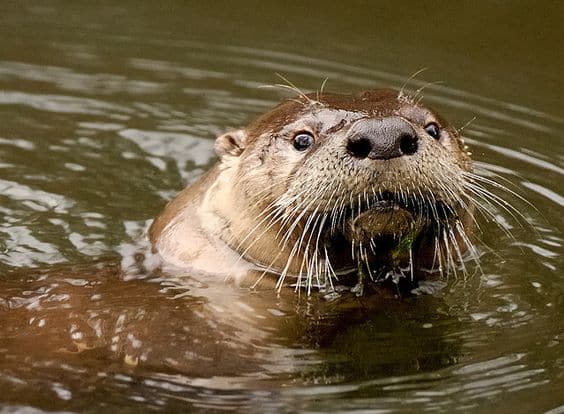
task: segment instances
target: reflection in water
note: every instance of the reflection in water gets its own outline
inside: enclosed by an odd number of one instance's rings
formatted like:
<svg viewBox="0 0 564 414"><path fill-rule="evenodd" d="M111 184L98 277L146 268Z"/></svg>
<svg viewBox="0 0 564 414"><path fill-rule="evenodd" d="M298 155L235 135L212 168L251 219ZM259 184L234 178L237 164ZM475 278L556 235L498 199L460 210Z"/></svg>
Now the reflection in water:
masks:
<svg viewBox="0 0 564 414"><path fill-rule="evenodd" d="M277 24L213 4L189 10L175 4L169 11L125 3L85 9L46 3L36 7L4 5L0 42L0 391L0 413L14 410L107 411L242 409L269 412L326 411L484 411L541 412L562 406L561 390L564 385L562 235L563 118L551 86L560 82L554 52L560 44L549 37L559 12L548 13L540 25L528 10L475 7L454 14L445 7L421 20L421 7L405 7L401 14L376 26L360 24L371 11L367 3L351 8L349 16L325 3L314 14L331 32L311 25L311 14L270 5ZM250 291L203 278L187 277L180 282L159 273L139 242L150 220L174 194L213 163L213 136L240 125L286 96L282 91L258 86L275 83L278 71L306 90L316 90L328 76L327 90L350 92L372 86L402 87L408 76L433 61L424 77L445 79L446 83L429 85L418 76L407 83L412 91L424 87L425 99L462 127L481 175L498 180L532 204L492 186L491 191L507 200L520 214L497 208L493 218L479 218L480 269L468 262L470 276L445 279L446 287L431 294L394 296L394 292L360 301L345 294L335 300L299 297L292 292ZM481 25L471 40L446 43L448 28L428 18L471 25L474 13L500 20L520 17L510 40L503 25ZM395 36L375 37L374 32L391 22ZM479 39L504 43L502 48L476 46ZM486 50L497 50L506 57L498 63ZM544 49L533 45L542 31ZM415 29L423 40L413 47ZM504 55L525 48L529 54ZM387 6L379 5L378 16L386 14Z"/></svg>
<svg viewBox="0 0 564 414"><path fill-rule="evenodd" d="M439 299L424 300L371 297L360 302L353 296L344 296L336 301L329 302L317 297L301 297L288 290L278 294L274 290L252 291L227 285L221 281L184 278L180 286L163 278L123 280L115 261L105 260L95 264L53 267L49 270L15 273L0 285L2 310L0 349L9 356L2 367L2 388L8 391L13 401L27 401L30 387L35 390L34 404L50 409L79 408L85 400L92 400L109 387L119 387L126 377L129 383L144 383L149 386L141 400L133 398L136 394L114 395L106 404L119 404L123 398L170 407L204 387L221 393L236 389L271 390L274 385L306 384L346 384L392 376L421 375L450 365L459 359L461 340L455 337L446 338L449 330L455 330L459 323L447 314L436 318L437 310L446 305ZM357 385L335 390L357 389Z"/></svg>

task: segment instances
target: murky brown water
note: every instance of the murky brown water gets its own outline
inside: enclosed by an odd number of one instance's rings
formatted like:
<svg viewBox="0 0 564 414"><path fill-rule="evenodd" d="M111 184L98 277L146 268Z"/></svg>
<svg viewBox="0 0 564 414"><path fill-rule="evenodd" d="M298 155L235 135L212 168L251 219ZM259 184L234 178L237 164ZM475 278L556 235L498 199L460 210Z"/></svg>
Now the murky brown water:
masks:
<svg viewBox="0 0 564 414"><path fill-rule="evenodd" d="M518 3L487 6L403 2L387 5L353 2L331 5L321 2L292 7L259 2L198 4L118 2L86 3L48 1L3 4L0 24L0 413L48 411L103 412L116 408L119 412L241 410L256 412L541 412L564 413L564 277L563 270L564 143L562 21L564 6L557 1L540 6ZM286 96L282 91L258 87L278 82L277 71L307 90L317 89L328 76L327 90L347 92L374 86L399 87L422 66L430 69L409 83L412 90L437 80L425 90L426 101L460 127L473 120L464 130L481 174L496 178L531 203L492 187L523 214L520 218L497 206L496 223L482 219L480 235L481 270L469 263L469 277L450 277L445 288L435 294L401 298L341 299L335 302L267 291L239 291L214 280L186 279L181 286L143 269L138 243L145 227L174 194L213 163L213 136L241 124ZM130 268L127 277L120 276L120 267Z"/></svg>

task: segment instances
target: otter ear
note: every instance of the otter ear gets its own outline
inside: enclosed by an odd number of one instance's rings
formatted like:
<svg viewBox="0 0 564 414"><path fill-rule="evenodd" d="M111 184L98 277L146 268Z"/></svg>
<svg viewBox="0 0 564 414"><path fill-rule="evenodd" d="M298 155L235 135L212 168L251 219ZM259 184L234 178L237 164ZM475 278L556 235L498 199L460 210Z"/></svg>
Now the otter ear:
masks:
<svg viewBox="0 0 564 414"><path fill-rule="evenodd" d="M228 156L238 156L244 151L247 136L245 130L239 130L228 132L218 137L215 142L214 148L217 155L221 158Z"/></svg>

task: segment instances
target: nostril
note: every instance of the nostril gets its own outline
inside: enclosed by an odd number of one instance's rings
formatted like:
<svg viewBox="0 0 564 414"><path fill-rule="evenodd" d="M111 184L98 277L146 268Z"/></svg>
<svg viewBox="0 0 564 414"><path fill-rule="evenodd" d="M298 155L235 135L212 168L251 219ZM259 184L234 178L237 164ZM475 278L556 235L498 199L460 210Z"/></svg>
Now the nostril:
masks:
<svg viewBox="0 0 564 414"><path fill-rule="evenodd" d="M358 137L360 138L350 139L347 144L347 150L354 156L362 159L368 157L368 156L372 150L372 144L369 138L365 137Z"/></svg>
<svg viewBox="0 0 564 414"><path fill-rule="evenodd" d="M411 134L405 133L400 136L400 148L401 152L405 155L411 155L415 153L417 151L418 147L418 142L417 136Z"/></svg>

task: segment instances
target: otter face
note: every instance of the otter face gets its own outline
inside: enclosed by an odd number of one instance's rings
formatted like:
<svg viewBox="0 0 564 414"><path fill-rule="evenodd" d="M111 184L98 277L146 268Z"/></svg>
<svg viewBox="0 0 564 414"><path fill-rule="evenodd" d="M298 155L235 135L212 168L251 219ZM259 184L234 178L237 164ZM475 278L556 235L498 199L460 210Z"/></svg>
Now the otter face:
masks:
<svg viewBox="0 0 564 414"><path fill-rule="evenodd" d="M216 145L219 155L237 157L237 191L283 218L278 221L284 229L278 231L286 244L296 240L305 256L312 258L321 248L325 253L325 260L329 259L327 252L339 250L344 239L361 249L358 256L380 256L383 244L392 251L408 233L421 244L425 234L436 241L448 227L448 239L454 241L453 228L463 227L463 217L468 213L470 202L465 190L465 174L471 170L471 161L455 129L431 110L392 90L371 90L355 96L330 94L304 96L285 102L250 124L246 130L220 137ZM257 188L261 196L257 200Z"/></svg>

